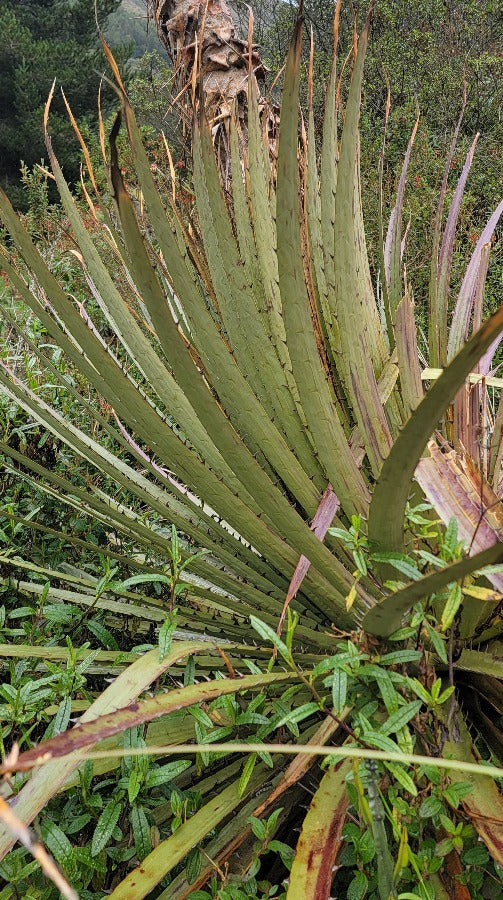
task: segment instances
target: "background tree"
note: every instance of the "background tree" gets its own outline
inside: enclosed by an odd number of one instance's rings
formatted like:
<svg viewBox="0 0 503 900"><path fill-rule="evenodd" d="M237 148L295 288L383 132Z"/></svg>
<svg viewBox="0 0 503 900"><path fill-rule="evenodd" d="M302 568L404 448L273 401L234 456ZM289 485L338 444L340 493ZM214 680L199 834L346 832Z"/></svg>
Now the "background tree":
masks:
<svg viewBox="0 0 503 900"><path fill-rule="evenodd" d="M131 57L129 61L129 67L135 69L137 64L135 61L139 60L146 54L161 50L158 37L152 17L151 4L148 0L122 0L118 9L109 16L106 31L107 36L112 37L115 44L132 43Z"/></svg>
<svg viewBox="0 0 503 900"><path fill-rule="evenodd" d="M78 120L96 117L96 98L100 72L105 68L97 33L93 3L88 0L3 0L0 10L0 180L16 202L22 202L19 173L22 160L29 168L42 159L45 154L42 126L43 107L55 76L64 89ZM58 90L55 96L53 120L54 139L67 175L71 179L77 175L80 157L79 148L70 137L71 128ZM120 0L98 0L97 9L101 23L119 6ZM126 46L119 50L119 58L127 57Z"/></svg>

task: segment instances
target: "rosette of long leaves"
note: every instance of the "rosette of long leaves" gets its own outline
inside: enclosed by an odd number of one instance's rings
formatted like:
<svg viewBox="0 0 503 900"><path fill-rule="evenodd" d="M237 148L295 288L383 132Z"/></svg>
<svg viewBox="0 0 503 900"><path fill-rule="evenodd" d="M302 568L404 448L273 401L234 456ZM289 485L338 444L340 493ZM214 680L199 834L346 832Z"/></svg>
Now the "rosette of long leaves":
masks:
<svg viewBox="0 0 503 900"><path fill-rule="evenodd" d="M194 210L190 213L159 189L115 63L107 50L122 108L110 133L110 154L101 140L114 203L101 196L101 218L88 196L97 223L91 235L51 147L48 102L45 124L49 158L88 291L89 309L69 296L5 196L0 197L0 216L9 238L1 257L10 285L88 388L85 393L68 383L40 344L23 337L53 382L69 393L80 414L69 421L44 389L34 390L2 361L0 389L68 449L58 466L49 467L4 442L0 448L8 466L20 465L27 480L158 560L157 566L108 548L110 557L138 573L126 580L110 577L91 592L85 578L52 571L49 599L106 610L117 620L129 614L154 627L165 620L163 601L131 590L150 580L169 587L169 613L177 602L178 643L171 644L173 620L163 623L163 654L127 669L89 711L88 721L53 738L45 751L57 757L173 713L231 695L258 691L272 698L297 676L273 660L268 674L257 667L268 652L256 646L251 616L257 616L287 661L299 652L315 666L331 653L335 629L362 627L381 637L397 630L407 609L501 558L500 532L494 528L476 550L431 572L410 573L404 555L406 505L418 464L448 407L503 331L502 307L464 343L458 337L482 295L488 253L476 247L448 333L445 306L455 222L462 191L455 195L443 237L437 227L432 296L436 318L442 321L434 362L449 362L429 390L423 391L410 286L403 278L400 255L404 170L383 256L382 292L377 299L367 253L360 191L358 123L368 23L356 47L342 130L338 133L341 73L334 59L320 155L316 151L313 111L299 143L299 90L302 23L294 31L285 72L277 162L270 154L270 135L264 131L255 83L249 82L246 134L238 117L230 120L226 166L215 158L211 123L202 113L195 118L193 140ZM221 853L236 840L255 790L269 781L268 755L242 773L230 763L220 784L200 811L145 858L140 887L136 869L112 896L144 896L213 829L237 810L235 824L215 851ZM187 656L201 654L201 665L213 674L219 645L229 672L136 703L136 697L165 670ZM16 798L17 814L28 823L73 773L77 763L67 758L63 767L52 761L31 778ZM344 767L324 775L317 796L336 832L345 814ZM120 123L124 123L137 180L133 191L124 181L117 146ZM430 473L430 499L446 519L452 508L446 499L450 481ZM296 865L300 885L305 883L304 856L314 820L308 816ZM274 632L285 611L285 597L292 611L289 646ZM318 884L331 887L321 873L335 852L333 842L317 858ZM273 794L299 778L304 770L283 775L277 762ZM495 428L490 455L494 468L501 463L501 428ZM349 530L368 518L368 539L356 546ZM86 483L72 476L75 459L91 474ZM493 665L490 651L478 654L478 671ZM98 191L88 151L84 153L92 186ZM477 627L492 615L494 604L479 613ZM307 719L321 707L311 699L304 710ZM334 730L329 716L326 733L315 737L322 744ZM30 561L16 558L10 564L30 570ZM164 744L176 739L168 720ZM209 725L203 714L193 713L196 723ZM237 678L247 659L251 674ZM94 549L70 535L85 553ZM189 560L190 577L178 582ZM388 583L399 571L405 583ZM0 845L4 853L11 840L3 835Z"/></svg>

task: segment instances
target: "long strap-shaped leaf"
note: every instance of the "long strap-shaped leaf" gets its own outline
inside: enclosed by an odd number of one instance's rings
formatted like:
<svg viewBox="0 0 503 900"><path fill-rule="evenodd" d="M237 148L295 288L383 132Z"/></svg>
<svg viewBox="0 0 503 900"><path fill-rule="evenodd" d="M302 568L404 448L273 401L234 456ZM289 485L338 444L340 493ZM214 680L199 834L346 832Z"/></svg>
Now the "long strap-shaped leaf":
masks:
<svg viewBox="0 0 503 900"><path fill-rule="evenodd" d="M336 312L341 343L339 369L347 396L351 403L374 474L378 474L382 461L389 451L392 442L389 422L379 398L377 382L388 356L372 286L366 247L360 191L358 131L361 89L369 26L368 21L360 37L346 109L338 168L335 212L336 280Z"/></svg>
<svg viewBox="0 0 503 900"><path fill-rule="evenodd" d="M500 397L494 421L494 430L491 438L489 468L489 475L492 486L495 492L499 494L499 486L501 475L501 470L503 459L503 393Z"/></svg>
<svg viewBox="0 0 503 900"><path fill-rule="evenodd" d="M133 538L146 548L155 547L162 555L169 556L170 542L167 537L144 524L138 514L124 506L116 503L110 497L105 501L74 484L52 470L45 468L35 461L19 453L8 445L0 442L0 452L15 459L38 476L36 483L38 489L104 524L108 528ZM234 577L231 571L226 571L205 561L203 557L193 561L191 568L192 572L202 578L209 584L228 592L231 596L238 597L241 605L237 608L244 614L249 607L280 611L279 601L287 587L286 582L282 594L263 585L261 590L255 586L257 580L253 578L248 582ZM36 411L27 407L33 415L37 415ZM52 489L49 484L55 485Z"/></svg>
<svg viewBox="0 0 503 900"><path fill-rule="evenodd" d="M246 155L247 169L247 185L258 260L265 288L267 300L266 315L271 340L289 381L290 390L297 390L296 385L292 384L293 376L290 356L286 340L279 286L278 263L276 250L275 205L274 191L271 181L271 169L268 150L263 139L258 104L258 91L256 81L253 77L249 80L248 103L248 151Z"/></svg>
<svg viewBox="0 0 503 900"><path fill-rule="evenodd" d="M288 56L283 95L278 164L277 210L278 266L284 320L293 369L305 413L324 467L346 514L365 511L368 500L367 489L349 447L339 420L334 397L322 367L313 330L308 293L304 278L299 208L299 179L297 153L297 136L300 56L301 48L302 22L297 22Z"/></svg>
<svg viewBox="0 0 503 900"><path fill-rule="evenodd" d="M320 498L309 477L313 468L313 455L285 382L284 373L258 313L235 240L218 173L209 127L204 123L195 130L193 144L194 166L194 181L202 234L205 244L207 257L224 325L237 360L261 402L260 415L268 432L276 428L282 433L285 443L276 463L271 462L291 491L302 503L311 516ZM252 429L256 436L260 422L255 414ZM242 434L250 430L249 423L242 423L239 429ZM300 458L305 461L305 471L299 463Z"/></svg>
<svg viewBox="0 0 503 900"><path fill-rule="evenodd" d="M58 343L90 381L126 422L131 422L136 431L148 444L156 449L161 459L166 459L184 482L192 485L215 508L222 512L222 494L227 492L227 485L214 483L212 470L200 462L185 444L180 441L165 421L157 415L152 405L104 346L97 340L67 298L57 281L47 267L13 210L6 196L0 193L0 214L22 254L27 264L31 268L59 316L71 333L72 341L66 336L6 261L5 265L23 299L43 322ZM237 498L229 491L230 506L225 515L232 517L238 506ZM197 468L201 475L199 487L194 485ZM236 525L241 534L246 534L246 528ZM211 489L212 481L217 490L214 494Z"/></svg>
<svg viewBox="0 0 503 900"><path fill-rule="evenodd" d="M385 462L374 490L370 507L368 533L371 544L377 549L384 551L401 551L403 544L403 528L406 505L415 469L428 440L448 405L480 357L503 328L503 305L480 329L445 370L426 395L399 435Z"/></svg>
<svg viewBox="0 0 503 900"><path fill-rule="evenodd" d="M320 166L319 210L322 258L318 267L314 256L315 269L320 273L320 288L325 282L327 310L325 315L323 299L320 303L327 330L333 325L334 334L332 339L334 347L340 351L340 341L337 321L335 275L335 262L337 253L335 245L335 203L337 183L337 168L339 151L337 129L338 105L337 50L340 15L341 0L337 0L334 16L334 56L327 88L323 126ZM317 176L314 140L314 113L310 96L308 147L308 191L312 191L309 184ZM310 219L309 226L311 232L314 223Z"/></svg>
<svg viewBox="0 0 503 900"><path fill-rule="evenodd" d="M460 113L451 141L448 154L445 163L443 175L433 227L429 287L429 306L431 320L436 316L438 277L438 258L442 232L442 220L449 176L460 129L466 106L466 82L463 86L463 100ZM440 348L438 334L431 326L431 321L428 336L429 340L430 362L432 366L440 366Z"/></svg>
<svg viewBox="0 0 503 900"><path fill-rule="evenodd" d="M187 637L188 629L197 638L205 636L217 642L222 633L226 634L227 638L238 641L246 637L249 641L253 641L253 632L245 623L236 619L236 612L225 608L233 605L219 597L213 602L200 599L198 587L193 591L188 591L187 598L193 608L178 615L180 630L178 637ZM112 628L121 630L125 620L131 617L137 620L137 633L147 635L151 623L161 625L167 616L164 610L145 605L145 598L138 597L139 603L130 602L120 602L103 595L97 600L88 592L78 592L65 589L50 587L47 594L49 603L75 604L89 611L100 610L107 614L107 620ZM31 581L22 581L0 577L0 585L4 588L15 588L21 597L27 597L30 602L42 597L43 588L39 583ZM197 621L194 622L193 607L198 609ZM261 613L262 618L266 618L267 614ZM273 625L275 620L271 616Z"/></svg>
<svg viewBox="0 0 503 900"><path fill-rule="evenodd" d="M321 223L321 201L318 183L314 113L310 107L308 125L308 138L306 160L305 190L306 198L306 220L313 278L316 292L317 303L319 308L324 330L326 346L333 369L335 370L338 352L340 348L337 322L333 313L333 309L328 305L328 293L329 289L324 254L324 244ZM330 290L335 291L333 284Z"/></svg>
<svg viewBox="0 0 503 900"><path fill-rule="evenodd" d="M284 682L296 678L293 674L284 672L276 674L248 675L241 678L224 678L176 689L105 713L42 743L21 754L18 758L17 767L28 768L47 756L47 759L56 759L86 748L100 740L141 724L152 721L171 712L212 700L218 697L243 692ZM182 643L182 651L174 659L183 657L185 649L190 653L191 642L188 642L188 648ZM209 648L207 643L201 642L205 651ZM173 661L174 650L170 655L170 660ZM197 652L197 641L194 646Z"/></svg>
<svg viewBox="0 0 503 900"><path fill-rule="evenodd" d="M390 329L390 323L394 325L396 312L402 297L402 221L405 190L408 168L419 121L419 116L415 122L405 155L398 187L395 206L391 214L386 244L385 260L387 287L387 298L389 306L387 317L390 345L393 341L393 333Z"/></svg>
<svg viewBox="0 0 503 900"><path fill-rule="evenodd" d="M151 465L143 453L135 453L135 443L127 440L119 433L65 380L63 376L44 355L38 346L24 336L25 343L70 394L76 403L82 406L90 422L94 421L106 433L127 451L133 454L143 467L147 464L149 471L165 486L161 488L132 468L116 455L110 453L97 442L75 429L74 433L81 436L80 449L93 447L94 464L105 469L113 478L145 502L151 503L154 496L153 507L164 516L168 514L177 529L191 537L196 546L217 550L217 556L231 568L266 591L274 590L274 583L281 588L286 586L277 574L269 570L270 581L263 579L267 566L266 562L243 543L224 529L206 512L166 475L162 477L158 466ZM4 311L5 318L16 328L15 320Z"/></svg>
<svg viewBox="0 0 503 900"><path fill-rule="evenodd" d="M250 817L255 815L255 811L257 804L257 798L253 797L245 805L235 811L225 824L218 828L216 835L204 849L204 855L201 860L201 867L197 878L193 881L193 873L186 868L173 879L165 890L157 896L157 900L187 900L193 896L195 892L203 888L206 883L215 872L215 863L222 868L229 858L250 834ZM270 782L274 785L280 776L271 778L269 769Z"/></svg>
<svg viewBox="0 0 503 900"><path fill-rule="evenodd" d="M84 369L91 381L126 421L130 421L139 435L159 452L161 459L166 459L184 483L189 485L229 522L235 527L237 531L282 571L286 569L290 577L295 567L298 555L303 554L309 557L313 566L307 578L320 606L330 615L330 596L336 605L343 606L343 597L350 579L346 570L316 538L289 502L273 485L259 465L254 468L259 478L265 477L261 493L264 508L273 511L279 533L287 529L293 550L261 519L250 512L240 500L173 432L107 350L94 336L67 298L31 241L5 196L0 195L0 213L17 244L63 320L71 322L71 329L78 346L72 348L69 341L68 351L75 359L77 367ZM35 314L43 307L32 297ZM30 293L25 287L23 298L29 301ZM85 346L85 356L78 350ZM338 582L340 587L330 587Z"/></svg>
<svg viewBox="0 0 503 900"><path fill-rule="evenodd" d="M123 468L104 448L99 448L98 454L93 447L93 441L69 423L64 421L60 415L32 393L18 383L10 382L0 369L0 384L4 384L4 390L48 429L86 458L113 474ZM342 606L342 594L334 590L322 576L315 572L309 572L308 579L312 581L313 599L329 612L330 607L327 601L329 597ZM341 585L350 585L351 575L344 567L316 538L307 525L302 524L316 545L324 550L327 558L326 571L330 578L341 577ZM269 538L265 544L254 541L266 556L273 557L274 533L268 530ZM144 481L145 490L151 496L149 502L156 504L154 486L145 479L135 475L132 484L127 485L134 489L135 481ZM85 499L95 509L100 505L96 498L84 492ZM319 555L309 550L300 551L312 561ZM54 482L60 477L49 469L46 476ZM116 517L119 529L124 526L123 514ZM113 508L105 506L104 513L113 518ZM200 559L193 568L201 570L206 564ZM293 573L298 560L293 556L291 571ZM35 469L36 463L28 461L28 467ZM284 543L285 549L290 557L292 551ZM262 528L263 524L258 518L253 520ZM107 464L106 456L110 456L111 466ZM215 579L219 578L219 571L215 570ZM321 590L317 591L316 582L320 583ZM73 489L71 484L68 488L70 495ZM286 571L283 563L279 571ZM38 467L40 472L44 473L43 467ZM166 514L167 508L160 511ZM6 453L11 450L6 446Z"/></svg>
<svg viewBox="0 0 503 900"><path fill-rule="evenodd" d="M457 222L460 210L464 190L472 162L479 135L477 133L469 150L450 206L438 259L436 299L431 311L431 319L429 329L432 333L430 344L435 350L430 361L432 366L444 366L447 361L447 330L449 295L452 261Z"/></svg>
<svg viewBox="0 0 503 900"><path fill-rule="evenodd" d="M479 650L463 649L461 655L454 663L454 668L458 671L465 671L483 676L488 676L500 680L499 689L501 689L501 680L503 680L503 660L501 656L501 646L500 642L495 642L495 646L488 645L486 650ZM484 688L488 685L484 677ZM483 635L481 640L485 643L486 639Z"/></svg>
<svg viewBox="0 0 503 900"><path fill-rule="evenodd" d="M137 366L180 427L189 435L192 443L211 467L225 479L227 484L237 491L241 485L230 467L216 450L206 430L199 420L187 398L173 377L171 372L157 354L151 342L143 333L117 289L109 271L102 261L82 219L56 159L49 136L46 132L46 142L52 168L64 206L83 255L83 260L109 314L116 332ZM178 345L180 338L167 307L166 318L173 323L173 334ZM150 261L146 258L146 272L151 271ZM205 390L206 403L210 404L211 398ZM188 352L187 346L182 342L184 349ZM196 367L192 365L196 377ZM134 247L128 247L131 253Z"/></svg>
<svg viewBox="0 0 503 900"><path fill-rule="evenodd" d="M262 158L257 95L251 87L248 102L248 147L242 151L242 159L238 137L238 123L232 118L230 125L231 166L232 186L232 210L240 248L241 259L248 276L256 307L273 352L279 364L284 388L282 392L288 395L284 402L292 407L288 418L295 431L289 439L305 471L311 473L313 482L319 490L323 491L327 480L316 454L312 437L309 432L292 371L290 356L287 348L282 317L273 311L275 303L280 303L274 230L269 198L266 188L264 168L256 163ZM258 241L262 241L262 251L266 250L267 258L259 260ZM281 336L270 321L274 314L276 323L281 325ZM255 220L257 197L261 213ZM264 232L272 234L270 242L264 241ZM300 426L301 440L296 435ZM251 159L255 157L255 170Z"/></svg>
<svg viewBox="0 0 503 900"><path fill-rule="evenodd" d="M498 542L491 547L477 554L447 566L425 577L406 586L402 589L390 595L366 613L362 623L365 631L383 637L387 637L399 628L404 615L417 601L426 598L439 591L446 586L483 567L503 560L503 543Z"/></svg>
<svg viewBox="0 0 503 900"><path fill-rule="evenodd" d="M198 614L201 624L197 619L189 626L195 630L209 628L212 633L222 625L222 611L229 610L233 617L249 618L250 613L260 609L262 618L274 628L277 624L280 606L270 593L259 591L252 582L247 583L211 563L200 558L192 560L191 567L192 573L203 579L207 587L197 584L191 584L190 595L200 608ZM66 503L76 509L82 515L88 515L95 521L100 521L108 528L124 534L128 539L132 537L149 548L155 547L162 553L169 554L170 541L161 534L144 526L133 511L115 505L111 515L112 500L100 504L98 498L88 498L85 492L50 471L50 474L59 490L51 489L39 480L30 482L32 487L42 490L57 501ZM307 643L322 647L331 647L331 639L329 635L313 630L307 624L313 621L308 611L303 613L303 624L299 624L297 631L298 637ZM5 445L0 445L0 449L45 478L42 467ZM205 615L204 607L217 610L217 622ZM88 548L95 554L96 547L80 540L77 544L82 548ZM148 606L159 607L163 602L149 597ZM139 566L152 574L164 574L149 568ZM107 553L114 558L121 560L120 554ZM76 541L70 535L61 535L72 542ZM40 584L31 583L33 588L40 588ZM239 628L247 627L241 622ZM215 587L224 593L216 592ZM59 532L49 530L55 535ZM62 490L69 491L67 496Z"/></svg>
<svg viewBox="0 0 503 900"><path fill-rule="evenodd" d="M326 900L330 897L334 863L341 846L340 836L344 824L349 803L349 799L346 788L346 778L351 770L351 764L344 760L327 770L312 800L302 827L290 875L287 900Z"/></svg>
<svg viewBox="0 0 503 900"><path fill-rule="evenodd" d="M159 340L180 384L196 410L202 423L239 479L259 502L271 494L271 479L266 475L253 455L259 451L263 453L266 459L296 496L314 512L317 500L317 492L262 407L232 359L229 356L238 392L231 400L224 380L213 384L234 422L235 428L221 406L210 392L201 372L195 366L188 347L181 337L173 317L168 314L166 297L149 259L137 222L132 203L125 189L113 143L112 176L121 222L131 260L131 270L137 286L149 311ZM224 287L221 280L217 280L217 287L223 295ZM178 295L182 306L188 302L185 295ZM209 263L216 269L216 260L210 254ZM219 221L217 227L223 228L223 222ZM197 137L194 146L197 152Z"/></svg>
<svg viewBox="0 0 503 900"><path fill-rule="evenodd" d="M47 359L42 350L23 334L25 343L44 365L71 395L76 403L82 406L90 422L94 421L110 438L138 460L142 467L147 467L156 480L163 484L163 489L159 489L152 481L144 478L115 455L109 454L104 447L80 433L86 447L93 446L96 452L93 462L100 467L105 464L110 475L138 496L144 502L151 502L150 495L155 495L157 504L164 504L169 508L169 514L175 527L192 538L196 546L212 549L216 541L218 548L217 556L227 563L228 567L266 592L274 591L275 584L283 595L287 585L287 581L271 569L267 561L255 553L243 542L223 528L184 490L161 472L137 446L131 438L124 438L125 432L119 434L64 377L62 373ZM15 319L4 309L3 314L13 328L20 329ZM9 267L11 278L18 279L17 273ZM158 507L158 511L165 516L166 510ZM64 338L62 331L58 336Z"/></svg>
<svg viewBox="0 0 503 900"><path fill-rule="evenodd" d="M214 324L190 276L170 227L158 192L152 178L149 165L132 110L124 96L124 107L130 139L134 150L138 173L160 245L169 268L176 293L187 305L187 314L196 315L203 329L198 347L208 366L217 393L226 390L236 391L236 397L244 398L251 395L236 366L219 335L215 331ZM314 536L287 499L274 485L258 464L254 465L253 458L237 457L229 452L225 458L257 499L267 515L281 534L287 530L292 547L307 556L327 581L335 583L334 576L339 580L339 588L347 585L347 572L330 553ZM325 432L324 453L333 469L335 459L342 470L341 458L346 461L351 473L351 481L356 468L356 483L345 490L350 510L355 510L355 503L367 505L367 494L362 477L347 446L334 409L331 409L338 439L332 442ZM202 421L207 425L216 444L223 452L223 440L235 440L225 429L222 435L208 418L204 404L194 398L193 376L189 370L184 377L183 387ZM162 308L156 312L156 327L162 335L166 316ZM229 522L236 519L237 497L231 509L221 510ZM314 568L307 577L308 583L319 578ZM247 529L236 523L236 529L247 538ZM260 550L260 542L248 535L250 542ZM120 192L126 207L128 198L125 192ZM253 409L249 409L250 421L253 422ZM264 556L271 555L271 550L264 550ZM335 489L339 479L332 480ZM244 461L247 471L240 469ZM325 392L329 386L323 381ZM260 523L255 519L254 528ZM321 603L320 593L316 602ZM323 604L327 612L330 606Z"/></svg>
<svg viewBox="0 0 503 900"><path fill-rule="evenodd" d="M27 518L0 510L0 518L20 524L31 530L63 540L79 549L87 559L102 555L114 560L123 561L123 554L106 547L99 547L72 534L55 529L39 522L32 518ZM87 513L83 506L83 501L79 502L75 497L67 498L63 495L64 487L61 481L55 482L59 489L51 489L47 486L43 487L43 479L48 471L40 466L33 469L34 473L39 475L38 479L32 479L28 476L23 476L30 483L39 490L47 490L47 495L65 501L69 500L74 501L68 505L80 510L82 514ZM128 567L145 575L156 575L165 574L162 569L150 566L136 558L128 556ZM236 585L240 599L254 595L253 604L260 603L261 599L260 592L255 595L255 587L241 580ZM165 554L168 550L168 542L158 533L152 530L148 536L144 533L140 535L135 534L135 538L147 546L151 546L153 537L164 542L158 546ZM0 451L7 456L14 456L24 467L30 467L31 460L11 448L6 444L0 443ZM270 601L271 596L269 588L266 593L268 604L268 609L272 609ZM74 491L76 487L71 483L67 482L66 489ZM215 582L212 574L211 579L204 575L211 584ZM115 521L112 526L118 527ZM19 476L19 468L15 472ZM111 524L105 519L106 525ZM253 581L256 583L256 573ZM199 560L193 561L196 565ZM88 513L94 515L94 511Z"/></svg>
<svg viewBox="0 0 503 900"><path fill-rule="evenodd" d="M366 446L370 461L376 471L390 441L389 425L376 395L375 381L380 375L388 354L371 280L365 236L361 198L358 131L362 80L369 33L369 19L360 37L346 108L339 160L335 209L336 283L337 317L341 342L340 368L347 394L351 401L360 426L366 431ZM391 401L389 407L395 419L397 414Z"/></svg>
<svg viewBox="0 0 503 900"><path fill-rule="evenodd" d="M340 344L335 308L335 259L334 234L335 197L337 178L337 105L336 50L341 0L337 1L334 22L334 59L326 96L321 163L322 178L318 179L318 170L313 102L314 42L311 34L310 64L308 80L309 96L309 108L307 146L304 155L304 229L306 237L307 251L306 267L310 270L315 298L334 387L338 403L338 413L345 432L349 431L349 413L340 376L337 367Z"/></svg>
<svg viewBox="0 0 503 900"><path fill-rule="evenodd" d="M500 217L503 213L503 199L491 215L478 240L467 268L456 303L452 319L447 348L447 357L449 361L458 353L469 332L470 320L480 275L483 247L490 242Z"/></svg>
<svg viewBox="0 0 503 900"><path fill-rule="evenodd" d="M32 392L20 385L9 381L0 368L0 383L7 394L55 435L75 451L133 494L185 532L194 536L198 544L214 551L217 558L226 556L230 569L234 567L233 553L229 553L209 536L192 527L185 519L180 518L170 502L168 493L131 468L118 457L67 422ZM124 513L128 515L128 525L141 539L141 535L168 550L169 542L166 538L158 540L146 526L139 527L140 518L131 511L114 509L114 501L104 502L90 493L67 482L65 486L69 496L73 493L78 495L93 508L111 521L115 519L117 526L124 529ZM65 485L63 479L54 471L40 466L36 468L32 461L23 458L24 463L55 484ZM201 559L192 570L209 578L211 570ZM265 590L280 596L279 592L272 586L264 583ZM7 455L11 452L7 444L1 447ZM253 573L248 572L250 583L256 582ZM138 524L134 525L132 520L136 520ZM214 573L218 581L218 572Z"/></svg>
<svg viewBox="0 0 503 900"><path fill-rule="evenodd" d="M194 847L219 825L221 821L239 807L250 794L255 791L266 781L270 779L270 769L263 765L259 765L255 769L249 782L244 796L240 796L237 780L212 798L169 837L158 845L112 892L110 896L114 900L140 900L148 895L173 868L186 857L190 850Z"/></svg>
<svg viewBox="0 0 503 900"><path fill-rule="evenodd" d="M448 778L454 782L470 782L472 786L470 793L463 797L461 801L465 813L470 819L480 838L484 841L493 859L499 866L503 865L503 799L497 783L491 779L487 779L482 776L455 771L451 771ZM458 724L460 735L459 740L449 740L444 744L443 755L465 762L473 763L479 761L479 757L475 749L469 732L461 713L458 712Z"/></svg>
<svg viewBox="0 0 503 900"><path fill-rule="evenodd" d="M406 295L400 301L396 309L395 324L394 328L402 397L405 413L407 417L413 412L422 400L424 393L421 377L417 340L417 334L414 313L414 304L410 297Z"/></svg>

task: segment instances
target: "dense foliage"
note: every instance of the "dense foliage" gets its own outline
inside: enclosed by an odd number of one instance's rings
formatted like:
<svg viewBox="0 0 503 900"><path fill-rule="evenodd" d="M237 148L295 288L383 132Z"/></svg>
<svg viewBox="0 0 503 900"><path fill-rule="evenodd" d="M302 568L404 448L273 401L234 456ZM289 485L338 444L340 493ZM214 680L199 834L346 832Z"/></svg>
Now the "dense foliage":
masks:
<svg viewBox="0 0 503 900"><path fill-rule="evenodd" d="M118 9L108 17L106 31L112 45L132 43L132 47L130 64L135 65L134 61L139 60L146 54L159 50L159 40L157 36L153 19L149 13L151 5L147 0L122 0Z"/></svg>
<svg viewBox="0 0 503 900"><path fill-rule="evenodd" d="M43 109L53 80L57 77L58 91L54 113L54 140L69 179L78 177L80 157L79 150L70 138L71 129L63 102L59 95L59 86L63 87L75 114L81 119L96 120L96 101L100 75L104 71L102 50L97 37L94 3L87 0L3 0L0 9L0 181L4 187L8 184L12 196L22 202L22 194L19 190L21 161L31 168L46 156L42 126ZM104 22L109 14L119 6L120 0L98 0L97 10L100 21Z"/></svg>
<svg viewBox="0 0 503 900"><path fill-rule="evenodd" d="M0 510L1 655L0 708L5 757L0 795L0 897L58 897L49 869L30 857L30 823L81 898L191 897L195 900L362 898L500 897L502 888L501 708L501 482L503 415L498 378L478 385L476 370L490 373L503 320L484 284L501 203L477 240L456 246L456 224L463 226L462 192L472 157L468 155L458 184L448 156L436 219L429 235L431 329L416 332L410 275L402 269L401 244L406 224L403 171L384 247L375 230L373 256L368 260L359 189L359 115L367 28L354 48L338 93L335 60L327 89L324 123L315 120L315 78L310 72L305 133L298 131L301 23L294 30L283 89L279 146L274 154L262 129L255 83L249 84L247 141L234 117L227 122L229 157L223 168L203 116L195 122L192 162L155 137L158 98L151 93L142 133L115 68L125 130L119 133L119 119L101 122L101 140L86 127L85 178L79 192L69 190L48 133L45 144L64 209L51 203L44 172L24 173L28 212L20 218L1 195L2 247L1 449L4 488ZM369 156L363 175L380 190L384 180ZM141 108L148 61L132 94ZM445 370L421 378L426 361ZM307 743L313 756L295 755Z"/></svg>

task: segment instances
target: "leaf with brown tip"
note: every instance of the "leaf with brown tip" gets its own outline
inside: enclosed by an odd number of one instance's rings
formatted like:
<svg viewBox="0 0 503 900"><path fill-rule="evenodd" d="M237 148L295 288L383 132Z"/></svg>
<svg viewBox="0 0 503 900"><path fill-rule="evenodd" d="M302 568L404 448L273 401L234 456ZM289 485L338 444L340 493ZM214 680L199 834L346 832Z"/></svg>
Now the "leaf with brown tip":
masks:
<svg viewBox="0 0 503 900"><path fill-rule="evenodd" d="M345 821L349 800L346 790L346 777L351 770L351 765L346 759L327 770L313 799L303 824L290 876L287 900L326 900L330 897L334 862L341 847L340 836Z"/></svg>
<svg viewBox="0 0 503 900"><path fill-rule="evenodd" d="M486 846L494 861L499 865L503 865L503 798L495 781L482 775L468 774L461 771L451 770L448 777L453 783L468 781L472 784L472 791L461 800L465 813L469 816L474 827ZM480 758L473 744L467 727L461 714L458 713L459 740L449 740L444 744L443 755L464 762L479 762Z"/></svg>

